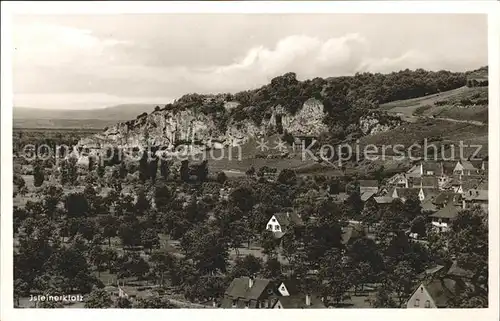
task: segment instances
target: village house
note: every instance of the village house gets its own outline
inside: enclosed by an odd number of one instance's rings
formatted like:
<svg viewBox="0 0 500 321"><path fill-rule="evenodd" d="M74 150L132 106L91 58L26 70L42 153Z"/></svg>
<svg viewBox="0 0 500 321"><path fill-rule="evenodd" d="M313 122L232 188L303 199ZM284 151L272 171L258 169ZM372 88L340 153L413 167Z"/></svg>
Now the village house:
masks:
<svg viewBox="0 0 500 321"><path fill-rule="evenodd" d="M359 180L359 189L360 195L364 194L365 193L372 193L374 194L378 192L379 190L379 185L377 180Z"/></svg>
<svg viewBox="0 0 500 321"><path fill-rule="evenodd" d="M477 205L480 206L486 213L488 210L488 190L480 189L469 189L468 191L463 194L463 209L467 209Z"/></svg>
<svg viewBox="0 0 500 321"><path fill-rule="evenodd" d="M473 273L460 267L456 261L443 265L438 265L429 269L418 275L419 283L406 303L406 308L450 308L452 300L459 295L469 286L468 281L471 277Z"/></svg>
<svg viewBox="0 0 500 321"><path fill-rule="evenodd" d="M398 198L405 202L408 198L412 196L416 196L421 202L423 202L427 199L432 198L436 196L438 192L438 190L433 188L395 188L392 193L391 196L393 198Z"/></svg>
<svg viewBox="0 0 500 321"><path fill-rule="evenodd" d="M447 278L438 278L422 282L410 297L406 304L406 308L448 308L451 300L456 296L457 296L460 290L463 286L461 280L458 280L445 277Z"/></svg>
<svg viewBox="0 0 500 321"><path fill-rule="evenodd" d="M302 226L303 222L299 215L294 212L287 212L285 213L277 213L272 216L269 220L266 225L266 230L274 233L275 238L281 238L290 228L292 224L296 226Z"/></svg>
<svg viewBox="0 0 500 321"><path fill-rule="evenodd" d="M387 185L401 188L409 188L409 177L404 173L398 173L388 179Z"/></svg>
<svg viewBox="0 0 500 321"><path fill-rule="evenodd" d="M433 176L421 176L423 177L412 178L411 181L411 186L409 187L418 188L432 188L436 189L439 187L438 178L439 177Z"/></svg>
<svg viewBox="0 0 500 321"><path fill-rule="evenodd" d="M439 194L436 197L433 202L433 204L438 208L436 209L441 209L447 205L451 203L456 206L458 206L461 204L462 194L453 192L451 191L444 191Z"/></svg>
<svg viewBox="0 0 500 321"><path fill-rule="evenodd" d="M294 309L325 308L325 306L321 299L317 295L307 294L301 293L298 289L297 285L293 281L286 281L282 282L278 288L279 295L276 299L276 301L273 307L275 309Z"/></svg>
<svg viewBox="0 0 500 321"><path fill-rule="evenodd" d="M467 176L479 174L479 170L476 168L474 166L469 160L461 160L456 163L453 173L456 175L463 175Z"/></svg>
<svg viewBox="0 0 500 321"><path fill-rule="evenodd" d="M451 222L458 216L459 212L459 207L458 207L452 203L448 203L447 205L435 213L429 216L432 226L440 232L447 231L450 226Z"/></svg>
<svg viewBox="0 0 500 321"><path fill-rule="evenodd" d="M251 277L241 277L233 279L233 280L225 292L221 304L221 308L272 308L275 304L278 293L276 291L276 286L274 282L268 279L255 278Z"/></svg>

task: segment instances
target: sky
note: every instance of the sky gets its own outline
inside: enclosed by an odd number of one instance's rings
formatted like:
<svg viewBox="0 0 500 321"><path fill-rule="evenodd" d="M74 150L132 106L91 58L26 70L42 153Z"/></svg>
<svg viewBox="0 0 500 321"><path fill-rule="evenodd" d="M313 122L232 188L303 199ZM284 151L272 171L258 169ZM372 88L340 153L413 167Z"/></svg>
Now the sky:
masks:
<svg viewBox="0 0 500 321"><path fill-rule="evenodd" d="M487 20L485 15L459 14L197 14L131 14L125 15L103 15L15 16L13 22L13 72L14 106L39 108L82 109L101 108L119 104L140 103L166 104L186 93L206 93L233 92L256 88L287 72L295 72L300 80L318 77L343 76L365 71L386 73L408 68L415 69L465 71L487 65Z"/></svg>

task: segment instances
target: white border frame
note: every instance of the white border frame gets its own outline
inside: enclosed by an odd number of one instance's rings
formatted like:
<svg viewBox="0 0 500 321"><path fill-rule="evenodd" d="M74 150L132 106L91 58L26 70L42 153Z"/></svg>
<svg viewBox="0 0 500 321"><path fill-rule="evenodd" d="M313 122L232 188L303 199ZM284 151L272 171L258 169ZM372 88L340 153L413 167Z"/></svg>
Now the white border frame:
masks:
<svg viewBox="0 0 500 321"><path fill-rule="evenodd" d="M5 321L46 319L51 320L86 320L94 318L119 319L123 321L145 318L149 320L174 318L180 320L186 319L221 320L252 320L256 318L304 319L319 318L323 319L362 320L368 318L384 320L425 320L443 318L453 318L453 320L466 320L474 316L479 320L498 320L499 294L498 280L499 264L498 248L499 242L499 145L499 77L500 3L493 1L397 1L391 2L365 1L343 2L330 1L318 2L288 2L284 1L248 2L164 2L1 2L2 76L1 141L1 192L1 281L1 320ZM489 309L413 309L409 311L404 309L346 309L312 310L280 310L279 312L270 310L202 310L187 309L164 310L148 310L38 309L13 309L12 224L12 85L10 15L18 13L29 14L97 14L142 13L398 13L480 13L488 15L489 98L489 185L489 210L491 214L489 218Z"/></svg>

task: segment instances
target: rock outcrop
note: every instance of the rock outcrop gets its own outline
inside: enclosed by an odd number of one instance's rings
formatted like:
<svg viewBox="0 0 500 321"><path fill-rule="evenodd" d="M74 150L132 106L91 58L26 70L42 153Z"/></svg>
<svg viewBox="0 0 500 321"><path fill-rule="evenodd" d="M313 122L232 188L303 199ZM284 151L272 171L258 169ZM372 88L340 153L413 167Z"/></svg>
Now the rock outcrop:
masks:
<svg viewBox="0 0 500 321"><path fill-rule="evenodd" d="M192 109L178 111L174 110L160 110L138 116L135 120L117 124L107 129L102 133L81 140L78 145L90 147L109 145L124 147L152 145L167 148L172 148L176 146L193 142L198 145L213 148L228 146L235 146L243 144L252 137L260 137L272 130L282 133L286 131L294 136L302 136L315 137L328 129L323 122L324 115L323 104L315 99L309 99L304 103L302 108L294 115L290 114L280 105L274 107L270 117L263 120L260 124L256 124L250 119L239 121L229 118L225 127L221 128L213 115L207 115ZM232 102L224 102L224 108L228 110L238 107L238 103Z"/></svg>

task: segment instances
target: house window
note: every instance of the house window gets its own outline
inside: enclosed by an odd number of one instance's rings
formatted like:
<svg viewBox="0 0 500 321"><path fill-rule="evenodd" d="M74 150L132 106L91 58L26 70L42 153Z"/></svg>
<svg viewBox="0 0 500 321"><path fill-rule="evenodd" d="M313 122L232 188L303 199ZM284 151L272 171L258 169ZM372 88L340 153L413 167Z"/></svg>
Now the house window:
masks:
<svg viewBox="0 0 500 321"><path fill-rule="evenodd" d="M425 308L430 308L430 301L428 300L426 300L425 304Z"/></svg>
<svg viewBox="0 0 500 321"><path fill-rule="evenodd" d="M274 218L272 218L272 222L276 222L276 219Z"/></svg>
<svg viewBox="0 0 500 321"><path fill-rule="evenodd" d="M421 293L423 293L423 287L420 288Z"/></svg>
<svg viewBox="0 0 500 321"><path fill-rule="evenodd" d="M278 231L280 230L280 225L275 225L275 230Z"/></svg>
<svg viewBox="0 0 500 321"><path fill-rule="evenodd" d="M268 230L272 230L272 224L268 224Z"/></svg>
<svg viewBox="0 0 500 321"><path fill-rule="evenodd" d="M416 298L414 305L415 307L419 307L419 301L421 300L417 299Z"/></svg>

